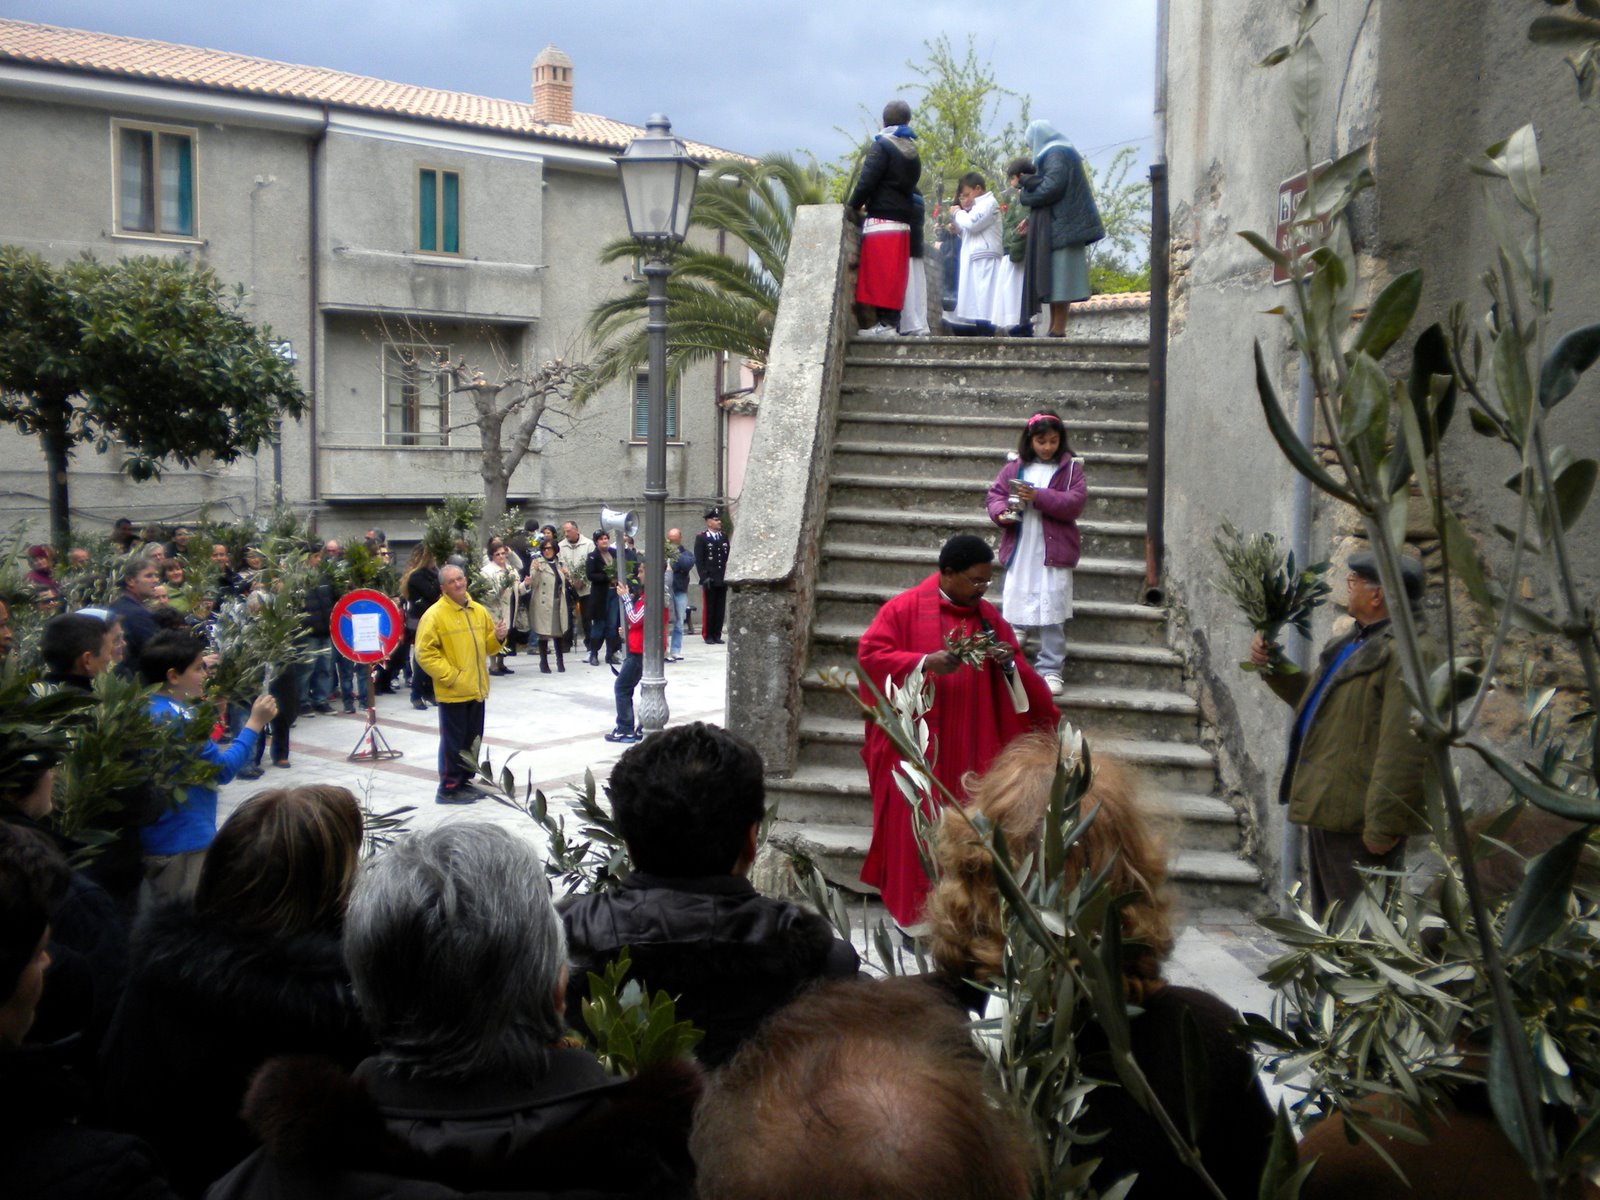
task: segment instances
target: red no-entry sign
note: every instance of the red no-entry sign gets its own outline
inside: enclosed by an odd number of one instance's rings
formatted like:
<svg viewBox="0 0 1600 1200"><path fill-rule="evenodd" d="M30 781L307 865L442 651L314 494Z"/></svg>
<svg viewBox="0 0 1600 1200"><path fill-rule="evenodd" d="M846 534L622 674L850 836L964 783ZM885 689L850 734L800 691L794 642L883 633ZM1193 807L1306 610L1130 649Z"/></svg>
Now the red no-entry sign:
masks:
<svg viewBox="0 0 1600 1200"><path fill-rule="evenodd" d="M334 647L345 657L357 663L374 664L386 660L402 639L404 632L403 617L397 604L388 596L374 590L362 589L348 593L334 605L330 622L330 636Z"/></svg>

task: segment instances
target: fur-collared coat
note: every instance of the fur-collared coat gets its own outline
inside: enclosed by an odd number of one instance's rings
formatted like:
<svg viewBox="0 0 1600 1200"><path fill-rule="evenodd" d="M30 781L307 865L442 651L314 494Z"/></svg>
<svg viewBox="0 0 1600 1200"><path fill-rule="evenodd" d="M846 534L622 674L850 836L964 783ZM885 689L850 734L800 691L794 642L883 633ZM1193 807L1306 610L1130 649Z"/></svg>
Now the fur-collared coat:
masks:
<svg viewBox="0 0 1600 1200"><path fill-rule="evenodd" d="M769 1015L818 979L855 978L860 964L853 947L834 936L831 927L820 917L798 906L759 895L747 879L731 875L680 879L634 872L614 892L585 895L565 905L562 914L568 937L571 968L567 998L567 1019L570 1026L581 1029L581 1003L587 994L587 972L600 973L624 946L629 948L632 978L677 997L677 1017L693 1021L706 1035L695 1051L707 1067L720 1066Z"/></svg>
<svg viewBox="0 0 1600 1200"><path fill-rule="evenodd" d="M107 1122L145 1137L160 1153L178 1190L192 1196L246 1155L255 1143L237 1114L251 1076L269 1057L295 1053L322 1054L353 1065L371 1051L334 933L268 939L197 914L181 903L155 910L135 931L130 979L106 1040L103 1062L104 1115Z"/></svg>
<svg viewBox="0 0 1600 1200"><path fill-rule="evenodd" d="M538 1079L511 1082L487 1079L456 1083L406 1077L374 1058L349 1075L326 1059L277 1059L260 1071L245 1101L245 1116L262 1147L211 1188L207 1200L374 1200L407 1197L445 1198L491 1194L501 1200L556 1200L563 1197L684 1197L691 1192L693 1170L686 1146L702 1076L691 1062L674 1062L647 1069L631 1080L610 1078L587 1051L559 1046L550 1050L546 1069Z"/></svg>

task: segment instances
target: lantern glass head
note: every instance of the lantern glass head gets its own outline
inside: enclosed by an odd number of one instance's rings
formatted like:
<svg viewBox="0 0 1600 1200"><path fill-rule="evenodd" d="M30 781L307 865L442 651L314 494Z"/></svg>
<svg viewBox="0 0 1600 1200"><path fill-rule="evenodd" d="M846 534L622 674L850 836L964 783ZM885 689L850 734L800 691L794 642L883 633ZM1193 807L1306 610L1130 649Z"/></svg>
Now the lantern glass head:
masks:
<svg viewBox="0 0 1600 1200"><path fill-rule="evenodd" d="M670 121L658 114L651 117L646 134L633 140L624 153L614 159L618 164L630 234L638 241L649 244L683 241L686 236L700 164L688 154L684 142L670 134Z"/></svg>

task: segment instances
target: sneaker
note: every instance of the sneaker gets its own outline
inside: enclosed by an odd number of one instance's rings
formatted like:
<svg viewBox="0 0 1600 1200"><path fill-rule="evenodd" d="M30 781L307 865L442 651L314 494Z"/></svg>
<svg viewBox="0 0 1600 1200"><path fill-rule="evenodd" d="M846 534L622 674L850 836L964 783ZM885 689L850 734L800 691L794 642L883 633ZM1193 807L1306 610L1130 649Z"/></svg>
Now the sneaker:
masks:
<svg viewBox="0 0 1600 1200"><path fill-rule="evenodd" d="M604 740L611 743L626 743L638 740L629 732L624 732L613 729L604 735Z"/></svg>
<svg viewBox="0 0 1600 1200"><path fill-rule="evenodd" d="M859 330L857 336L861 338L872 339L879 339L892 338L898 336L898 332L896 328L887 324L880 322L871 327Z"/></svg>
<svg viewBox="0 0 1600 1200"><path fill-rule="evenodd" d="M356 712L356 707L353 702L343 704L343 712L347 714L352 714Z"/></svg>
<svg viewBox="0 0 1600 1200"><path fill-rule="evenodd" d="M265 776L265 771L258 765L252 764L238 771L236 777L240 779L249 780L259 779Z"/></svg>
<svg viewBox="0 0 1600 1200"><path fill-rule="evenodd" d="M318 714L327 715L333 714L334 710L330 704L324 703L313 706L313 711Z"/></svg>
<svg viewBox="0 0 1600 1200"><path fill-rule="evenodd" d="M425 711L428 707L427 703L419 698L420 699L412 699L410 702L412 707L419 711Z"/></svg>
<svg viewBox="0 0 1600 1200"><path fill-rule="evenodd" d="M477 800L479 794L466 786L452 789L441 788L436 792L435 803L451 805L464 804L471 804Z"/></svg>
<svg viewBox="0 0 1600 1200"><path fill-rule="evenodd" d="M1058 696L1062 695L1065 689L1063 677L1059 674L1053 672L1044 674L1043 679L1053 695Z"/></svg>

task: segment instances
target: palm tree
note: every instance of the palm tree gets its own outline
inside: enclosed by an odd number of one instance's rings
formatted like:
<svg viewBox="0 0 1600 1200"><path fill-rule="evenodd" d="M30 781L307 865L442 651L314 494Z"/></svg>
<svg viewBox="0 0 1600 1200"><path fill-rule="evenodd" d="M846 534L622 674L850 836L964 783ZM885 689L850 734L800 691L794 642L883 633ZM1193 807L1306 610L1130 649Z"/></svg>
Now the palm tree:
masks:
<svg viewBox="0 0 1600 1200"><path fill-rule="evenodd" d="M675 381L688 366L720 354L764 364L769 347L797 206L825 202L827 185L819 168L776 153L756 160L724 159L707 165L695 197L690 226L724 235L727 252L705 249L686 243L668 252L668 378ZM576 399L579 403L613 380L633 374L647 362L646 287L642 284L596 307L585 322L585 333L598 348L589 365L589 374ZM627 237L608 244L600 254L602 264L634 259L638 243Z"/></svg>

